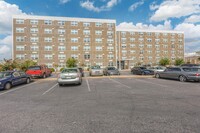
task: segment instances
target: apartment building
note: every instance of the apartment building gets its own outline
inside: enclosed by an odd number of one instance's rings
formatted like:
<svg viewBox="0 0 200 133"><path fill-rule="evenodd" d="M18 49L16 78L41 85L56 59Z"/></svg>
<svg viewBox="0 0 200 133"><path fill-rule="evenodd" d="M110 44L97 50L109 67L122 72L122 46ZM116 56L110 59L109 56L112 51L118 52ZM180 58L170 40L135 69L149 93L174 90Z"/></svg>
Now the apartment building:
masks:
<svg viewBox="0 0 200 133"><path fill-rule="evenodd" d="M109 66L116 66L116 48L115 46L116 42L115 38L116 28L116 20L100 19L78 18L57 17L29 16L24 16L18 15L13 17L13 59L17 58L22 60L26 59L30 59L35 61L39 64L46 64L50 67L57 65L60 67L64 67L68 58L72 57L78 60L78 65L88 67L92 65Z"/></svg>
<svg viewBox="0 0 200 133"><path fill-rule="evenodd" d="M116 29L116 20L102 19L80 18L56 17L45 16L17 15L13 17L13 53L12 58L15 59L17 58L23 60L30 59L35 61L39 64L45 64L53 68L55 64L61 67L65 67L67 58L73 57L78 60L78 65L81 66L89 67L93 65L99 65L103 67L108 66L116 66L123 69L126 69L139 64L148 64L153 65L157 64L161 58L166 57L172 60L172 62L177 58L184 58L184 36L183 32L169 31L160 31L138 30L132 30Z"/></svg>
<svg viewBox="0 0 200 133"><path fill-rule="evenodd" d="M136 65L158 65L161 58L168 58L172 61L171 62L175 61L176 58L180 58L184 59L184 34L183 32L171 31L163 31L143 30L133 30L121 29L117 29L117 35L118 51L118 55L119 59L118 66L120 65L122 69L126 69Z"/></svg>

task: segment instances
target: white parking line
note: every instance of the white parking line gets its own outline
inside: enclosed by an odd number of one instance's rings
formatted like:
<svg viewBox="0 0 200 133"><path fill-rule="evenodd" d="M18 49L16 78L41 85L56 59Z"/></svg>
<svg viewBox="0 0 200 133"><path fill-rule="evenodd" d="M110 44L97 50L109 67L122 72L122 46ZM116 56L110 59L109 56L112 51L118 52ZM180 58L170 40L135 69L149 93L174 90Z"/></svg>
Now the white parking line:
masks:
<svg viewBox="0 0 200 133"><path fill-rule="evenodd" d="M126 85L120 82L110 78L109 76L109 78L110 80L119 84L130 89L133 87L131 87Z"/></svg>
<svg viewBox="0 0 200 133"><path fill-rule="evenodd" d="M90 86L87 78L86 81L89 93L91 91Z"/></svg>
<svg viewBox="0 0 200 133"><path fill-rule="evenodd" d="M38 82L34 82L29 84L28 84L24 86L15 88L2 93L0 93L0 96L14 91L24 88L37 83Z"/></svg>
<svg viewBox="0 0 200 133"><path fill-rule="evenodd" d="M57 82L56 84L46 91L41 95L44 95L53 89L59 84Z"/></svg>
<svg viewBox="0 0 200 133"><path fill-rule="evenodd" d="M151 82L146 80L145 81L143 80L137 79L133 79L140 82L147 83L159 86L164 87L168 87L168 86L156 83Z"/></svg>

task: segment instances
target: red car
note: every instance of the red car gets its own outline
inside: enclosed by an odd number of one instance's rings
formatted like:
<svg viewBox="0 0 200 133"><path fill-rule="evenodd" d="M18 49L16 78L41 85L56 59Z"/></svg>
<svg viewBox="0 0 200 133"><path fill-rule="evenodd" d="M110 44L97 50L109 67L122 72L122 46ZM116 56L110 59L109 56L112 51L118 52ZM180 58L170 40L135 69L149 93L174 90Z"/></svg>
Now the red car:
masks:
<svg viewBox="0 0 200 133"><path fill-rule="evenodd" d="M51 71L46 65L40 65L36 66L30 66L26 72L26 74L30 75L32 78L39 77L45 78L51 75L52 72Z"/></svg>

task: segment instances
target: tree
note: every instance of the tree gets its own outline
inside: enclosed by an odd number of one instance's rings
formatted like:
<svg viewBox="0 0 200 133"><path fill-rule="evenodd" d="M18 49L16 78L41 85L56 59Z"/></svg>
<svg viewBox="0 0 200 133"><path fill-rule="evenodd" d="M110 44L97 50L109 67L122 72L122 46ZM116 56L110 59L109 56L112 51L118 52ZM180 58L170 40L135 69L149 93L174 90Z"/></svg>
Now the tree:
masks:
<svg viewBox="0 0 200 133"><path fill-rule="evenodd" d="M78 66L77 65L78 60L77 62L77 60L73 58L69 58L66 62L66 66L70 68Z"/></svg>
<svg viewBox="0 0 200 133"><path fill-rule="evenodd" d="M175 64L174 65L178 66L184 64L184 59L180 58L178 58L175 60Z"/></svg>
<svg viewBox="0 0 200 133"><path fill-rule="evenodd" d="M32 66L37 65L37 64L38 63L31 60L26 60L22 62L21 62L19 67L20 67L21 70L25 71L29 68L28 67Z"/></svg>
<svg viewBox="0 0 200 133"><path fill-rule="evenodd" d="M165 66L170 64L170 60L167 58L162 58L159 62L159 63L161 66Z"/></svg>
<svg viewBox="0 0 200 133"><path fill-rule="evenodd" d="M4 62L2 64L2 69L1 67L2 71L13 70L19 67L19 64L17 60L15 59L16 60L8 59L4 59Z"/></svg>

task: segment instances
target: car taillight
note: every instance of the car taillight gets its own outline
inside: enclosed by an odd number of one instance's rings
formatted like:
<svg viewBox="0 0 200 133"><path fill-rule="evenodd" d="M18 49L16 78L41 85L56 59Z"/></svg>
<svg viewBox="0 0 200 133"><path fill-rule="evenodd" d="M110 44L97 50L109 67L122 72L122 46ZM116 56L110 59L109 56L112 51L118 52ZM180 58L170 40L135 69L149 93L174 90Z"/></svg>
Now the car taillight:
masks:
<svg viewBox="0 0 200 133"><path fill-rule="evenodd" d="M195 76L200 76L200 74L195 74Z"/></svg>

